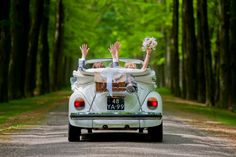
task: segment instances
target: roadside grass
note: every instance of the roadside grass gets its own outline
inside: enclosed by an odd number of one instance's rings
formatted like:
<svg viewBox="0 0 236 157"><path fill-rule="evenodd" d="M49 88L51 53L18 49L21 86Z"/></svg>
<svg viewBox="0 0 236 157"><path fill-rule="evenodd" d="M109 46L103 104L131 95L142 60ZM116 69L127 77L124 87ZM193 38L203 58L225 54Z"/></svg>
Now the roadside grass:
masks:
<svg viewBox="0 0 236 157"><path fill-rule="evenodd" d="M37 124L43 117L47 112L60 105L67 105L68 96L70 95L70 90L65 89L61 91L51 93L40 96L18 100L13 100L7 103L0 103L0 132L6 130L13 128L21 127L22 125L33 124ZM184 118L186 117L197 120L201 119L206 122L207 121L211 121L222 124L231 126L236 127L236 113L231 112L223 109L214 108L212 107L208 107L204 104L186 100L176 97L172 96L169 90L165 88L159 88L158 91L161 95L163 99L163 103L164 113L167 112L175 116Z"/></svg>
<svg viewBox="0 0 236 157"><path fill-rule="evenodd" d="M0 103L0 132L2 131L9 130L13 128L17 128L23 126L23 125L36 124L41 120L45 114L56 107L60 105L65 105L67 104L67 100L70 93L70 91L68 90L64 90L56 92L55 92L39 96L17 100L13 100L8 102L9 103Z"/></svg>
<svg viewBox="0 0 236 157"><path fill-rule="evenodd" d="M201 119L206 121L210 121L227 125L231 126L236 127L236 113L228 111L228 110L211 107L209 107L204 104L196 102L186 100L172 96L169 90L165 88L160 88L156 90L161 94L163 101L163 107L164 111L168 112L178 117L189 117L189 118L198 120Z"/></svg>

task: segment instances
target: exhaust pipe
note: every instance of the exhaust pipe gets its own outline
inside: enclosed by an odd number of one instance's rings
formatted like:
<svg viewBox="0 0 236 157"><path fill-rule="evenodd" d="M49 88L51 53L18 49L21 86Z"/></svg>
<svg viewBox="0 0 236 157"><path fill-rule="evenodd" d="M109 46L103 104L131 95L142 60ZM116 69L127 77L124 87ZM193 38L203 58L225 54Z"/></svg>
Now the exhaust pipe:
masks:
<svg viewBox="0 0 236 157"><path fill-rule="evenodd" d="M108 126L107 125L103 125L103 129L108 129Z"/></svg>
<svg viewBox="0 0 236 157"><path fill-rule="evenodd" d="M125 125L125 129L129 129L130 128L129 125Z"/></svg>

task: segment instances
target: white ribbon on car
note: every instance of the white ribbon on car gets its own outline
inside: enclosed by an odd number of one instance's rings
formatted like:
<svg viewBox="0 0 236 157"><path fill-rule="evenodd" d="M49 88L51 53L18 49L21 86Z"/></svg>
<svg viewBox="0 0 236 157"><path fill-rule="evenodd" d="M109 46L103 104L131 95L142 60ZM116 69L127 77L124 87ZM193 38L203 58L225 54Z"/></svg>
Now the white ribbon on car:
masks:
<svg viewBox="0 0 236 157"><path fill-rule="evenodd" d="M112 93L112 84L114 76L118 75L120 76L122 75L122 71L120 69L116 68L106 68L101 72L101 76L107 80L107 87L106 87L110 96L114 95Z"/></svg>

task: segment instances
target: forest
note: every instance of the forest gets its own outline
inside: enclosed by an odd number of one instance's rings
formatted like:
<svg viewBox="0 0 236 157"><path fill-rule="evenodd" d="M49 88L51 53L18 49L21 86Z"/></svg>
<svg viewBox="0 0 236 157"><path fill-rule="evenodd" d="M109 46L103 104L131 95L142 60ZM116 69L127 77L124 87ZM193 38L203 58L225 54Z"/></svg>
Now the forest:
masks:
<svg viewBox="0 0 236 157"><path fill-rule="evenodd" d="M191 0L0 0L0 102L6 102L10 100L34 96L58 90L69 85L69 79L73 70L77 68L77 64L78 60L81 56L79 46L84 43L88 44L90 48L88 58L98 58L111 57L107 49L109 45L117 40L122 44L121 48L120 57L129 58L138 58L143 59L144 54L141 50L142 41L146 37L156 37L158 44L157 49L152 54L150 65L157 72L157 81L158 87L165 87L170 89L173 95L186 99L204 103L212 107L224 108L232 111L236 111L236 65L235 67L236 33L234 27L236 24L236 0Z"/></svg>

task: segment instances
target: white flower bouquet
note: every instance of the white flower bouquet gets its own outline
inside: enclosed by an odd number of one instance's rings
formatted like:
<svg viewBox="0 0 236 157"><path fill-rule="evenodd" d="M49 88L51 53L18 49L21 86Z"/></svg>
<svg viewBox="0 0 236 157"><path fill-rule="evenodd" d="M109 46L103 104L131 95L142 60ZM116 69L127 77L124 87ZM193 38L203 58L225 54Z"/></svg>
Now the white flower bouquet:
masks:
<svg viewBox="0 0 236 157"><path fill-rule="evenodd" d="M142 47L142 51L145 51L149 48L153 50L155 50L156 47L158 43L157 42L155 38L154 37L148 38L150 37L146 37L143 42Z"/></svg>

